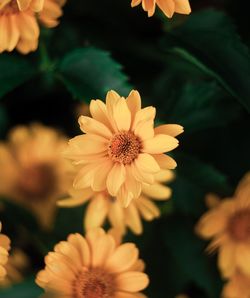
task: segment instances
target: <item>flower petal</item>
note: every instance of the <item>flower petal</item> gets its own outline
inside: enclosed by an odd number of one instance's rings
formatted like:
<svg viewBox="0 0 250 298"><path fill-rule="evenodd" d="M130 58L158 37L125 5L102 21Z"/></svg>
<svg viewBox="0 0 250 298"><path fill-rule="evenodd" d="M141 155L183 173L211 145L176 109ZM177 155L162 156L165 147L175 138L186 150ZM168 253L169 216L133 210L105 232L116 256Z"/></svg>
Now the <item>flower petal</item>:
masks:
<svg viewBox="0 0 250 298"><path fill-rule="evenodd" d="M172 190L168 187L161 184L156 183L152 185L144 185L142 191L142 193L149 197L154 199L157 200L165 200L169 199L172 194Z"/></svg>
<svg viewBox="0 0 250 298"><path fill-rule="evenodd" d="M165 134L169 135L173 137L175 137L182 133L183 133L184 129L182 126L175 124L167 124L165 125L161 125L155 128L155 134Z"/></svg>
<svg viewBox="0 0 250 298"><path fill-rule="evenodd" d="M140 291L144 289L148 286L149 282L149 280L148 276L144 273L133 271L128 272L120 273L116 279L117 285L117 289L122 291L129 292L136 292Z"/></svg>
<svg viewBox="0 0 250 298"><path fill-rule="evenodd" d="M142 224L138 210L136 207L137 206L133 203L131 203L125 210L125 221L127 225L134 233L138 235L142 233L143 229L142 228Z"/></svg>
<svg viewBox="0 0 250 298"><path fill-rule="evenodd" d="M156 173L161 170L158 164L155 160L154 157L146 153L141 153L143 154L139 154L139 155L135 161L135 165L139 170L140 171L144 171L148 173Z"/></svg>
<svg viewBox="0 0 250 298"><path fill-rule="evenodd" d="M174 159L167 155L163 154L156 154L158 155L153 155L153 156L159 165L161 169L175 169L177 165L177 164Z"/></svg>
<svg viewBox="0 0 250 298"><path fill-rule="evenodd" d="M157 4L159 7L164 13L167 17L172 18L173 15L175 11L175 4L174 0L157 0Z"/></svg>
<svg viewBox="0 0 250 298"><path fill-rule="evenodd" d="M80 129L85 133L93 134L95 135L99 135L105 138L110 139L112 136L112 134L110 130L102 123L92 118L85 116L80 116L78 120L79 126L80 124Z"/></svg>
<svg viewBox="0 0 250 298"><path fill-rule="evenodd" d="M176 148L179 144L178 140L173 137L167 135L161 134L157 134L159 135L155 135L154 138L147 140L146 139L143 143L143 147L142 151L148 153L155 154L159 154L170 151Z"/></svg>
<svg viewBox="0 0 250 298"><path fill-rule="evenodd" d="M175 10L177 13L184 14L190 14L191 12L191 8L189 2L189 0L174 0L175 2Z"/></svg>
<svg viewBox="0 0 250 298"><path fill-rule="evenodd" d="M128 107L125 99L121 98L116 104L113 108L113 117L116 123L116 125L119 131L127 131L130 129L131 123L131 113Z"/></svg>
<svg viewBox="0 0 250 298"><path fill-rule="evenodd" d="M116 196L121 186L124 182L126 177L126 173L124 165L119 163L115 163L109 174L107 178L107 188L109 192L112 196Z"/></svg>

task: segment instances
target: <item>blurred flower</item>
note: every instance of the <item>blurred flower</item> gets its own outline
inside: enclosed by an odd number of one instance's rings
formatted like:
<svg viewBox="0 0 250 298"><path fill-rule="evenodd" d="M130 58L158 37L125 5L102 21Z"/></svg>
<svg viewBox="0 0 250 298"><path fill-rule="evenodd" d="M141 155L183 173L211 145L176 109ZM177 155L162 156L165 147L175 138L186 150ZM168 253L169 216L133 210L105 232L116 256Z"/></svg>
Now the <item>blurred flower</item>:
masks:
<svg viewBox="0 0 250 298"><path fill-rule="evenodd" d="M29 265L29 261L27 257L22 251L18 249L13 249L9 257L8 261L5 266L6 272L7 272L6 277L3 281L0 281L0 288L3 287L7 287L12 285L13 284L21 282L23 279L23 274L25 270L28 266Z"/></svg>
<svg viewBox="0 0 250 298"><path fill-rule="evenodd" d="M224 287L222 295L222 298L249 298L250 296L250 276L245 275L237 271L230 279L226 285Z"/></svg>
<svg viewBox="0 0 250 298"><path fill-rule="evenodd" d="M148 221L150 221L160 216L160 211L157 206L153 203L151 199L156 200L167 200L171 195L171 189L168 187L161 184L163 182L169 182L173 177L173 172L169 170L161 170L155 177L156 183L150 186L146 185L142 185L142 193L139 197L132 201L130 205L126 208L122 207L119 201L112 197L106 192L95 192L90 188L82 190L76 190L72 189L70 193L72 197L67 199L59 200L58 205L62 207L73 207L78 206L89 200L91 200L87 208L84 220L86 230L102 226L107 218L113 227L121 231L122 235L126 230L126 226L130 228L135 234L141 234L143 230L142 226L141 217Z"/></svg>
<svg viewBox="0 0 250 298"><path fill-rule="evenodd" d="M74 298L89 297L107 297L111 298L126 297L144 297L137 293L147 287L149 281L147 275L143 273L144 265L142 261L138 259L138 250L133 243L128 243L117 245L114 238L110 234L106 234L103 229L93 229L86 234L86 239L79 234L71 234L66 241L61 242L55 246L54 251L49 253L45 258L46 268L39 272L36 279L37 284L48 292L54 293L61 297L70 297Z"/></svg>
<svg viewBox="0 0 250 298"><path fill-rule="evenodd" d="M142 184L146 184L150 185L154 183L154 175L162 169L172 169L176 167L176 162L170 157L162 153L170 151L178 146L178 140L174 137L183 132L182 126L176 125L162 125L154 129L154 121L156 110L152 107L141 109L141 99L138 91L132 91L126 100L113 91L107 93L106 102L106 106L101 100L92 100L90 104L90 111L93 118L82 116L79 119L80 128L85 134L76 137L70 140L68 148L65 152L65 157L72 159L76 165L80 168L76 177L73 185L75 189L84 189L90 186L95 192L106 191L112 196L115 197L121 202L123 206L127 207L133 198L138 198L141 192Z"/></svg>
<svg viewBox="0 0 250 298"><path fill-rule="evenodd" d="M131 4L132 8L142 3L143 10L148 12L148 16L150 17L154 14L156 6L157 4L159 7L167 17L171 18L176 11L176 13L185 14L190 14L191 12L190 3L189 5L189 0L132 0Z"/></svg>
<svg viewBox="0 0 250 298"><path fill-rule="evenodd" d="M72 182L70 171L71 165L60 156L67 143L66 138L56 130L38 124L34 124L29 127L20 126L12 130L10 134L8 143L0 143L0 194L30 209L36 216L41 224L46 228L51 227L56 209L56 200L61 196L66 194Z"/></svg>
<svg viewBox="0 0 250 298"><path fill-rule="evenodd" d="M214 207L201 218L196 228L198 234L205 239L214 238L208 248L209 252L218 249L218 255L219 253L218 265L224 277L229 277L235 273L236 267L244 273L250 275L250 173L248 173L242 180L237 188L233 198L225 199L220 202L215 195L212 201L210 194L210 199L208 200Z"/></svg>
<svg viewBox="0 0 250 298"><path fill-rule="evenodd" d="M43 0L34 0L30 1L26 0L5 0L0 3L0 53L6 51L10 52L16 49L23 54L26 54L37 49L40 31L38 23L39 20L45 27L55 27L58 23L58 19L62 14L62 10L61 8L65 1L61 0L44 0L44 6L43 4ZM40 10L41 6L43 8L37 15L34 11ZM28 7L25 10L24 7ZM21 7L24 10L20 10Z"/></svg>
<svg viewBox="0 0 250 298"><path fill-rule="evenodd" d="M2 265L4 265L7 263L9 254L8 253L9 249L10 251L10 239L5 235L1 234L1 232L2 226L0 221L0 281L1 281L5 278L7 271L6 273L6 268Z"/></svg>

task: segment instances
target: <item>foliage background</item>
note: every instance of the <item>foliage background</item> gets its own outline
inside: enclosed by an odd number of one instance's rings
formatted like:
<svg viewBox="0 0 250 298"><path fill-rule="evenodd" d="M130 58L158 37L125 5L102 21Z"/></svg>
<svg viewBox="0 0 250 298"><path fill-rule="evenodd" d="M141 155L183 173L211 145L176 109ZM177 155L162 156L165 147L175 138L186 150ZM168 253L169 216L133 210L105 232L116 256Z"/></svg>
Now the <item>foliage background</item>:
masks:
<svg viewBox="0 0 250 298"><path fill-rule="evenodd" d="M159 122L178 123L185 127L185 133L180 138L180 147L173 153L178 163L177 178L172 184L174 197L168 202L160 205L163 215L161 219L145 225L145 232L140 238L130 234L125 238L134 242L140 247L141 254L147 265L147 272L152 280L146 294L151 298L172 298L181 293L186 293L192 298L218 298L223 284L216 267L216 256L205 256L204 249L207 244L194 234L194 225L205 210L204 195L209 192L215 192L222 196L231 195L240 178L250 169L249 153L250 149L249 131L250 127L250 56L248 47L250 40L250 20L243 1L224 0L216 1L196 0L191 1L193 12L190 16L176 16L169 21L159 10L154 17L148 18L141 8L131 9L129 1L68 0L60 26L52 30L42 30L39 50L33 54L22 56L16 53L0 54L0 136L4 140L11 127L36 121L59 128L71 137L79 133L76 118L76 108L80 102L87 102L93 98L103 98L109 89L113 89L126 96L131 88L139 90L142 96L144 105L156 105ZM17 206L8 203L2 198L0 217L4 224L4 232L10 236L14 245L23 248L31 258L32 268L24 282L0 293L0 298L37 298L41 292L34 284L34 275L43 265L43 257L59 240L63 240L71 232L82 231L82 208L59 210L54 230L46 234L40 230L31 214Z"/></svg>

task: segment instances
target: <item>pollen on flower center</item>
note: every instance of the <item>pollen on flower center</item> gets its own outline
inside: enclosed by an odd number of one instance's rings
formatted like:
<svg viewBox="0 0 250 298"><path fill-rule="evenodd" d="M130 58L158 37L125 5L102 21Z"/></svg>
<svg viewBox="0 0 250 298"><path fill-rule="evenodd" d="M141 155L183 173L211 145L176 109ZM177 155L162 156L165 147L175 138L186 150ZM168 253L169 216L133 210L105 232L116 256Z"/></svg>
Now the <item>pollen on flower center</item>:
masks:
<svg viewBox="0 0 250 298"><path fill-rule="evenodd" d="M243 241L250 240L250 209L246 209L248 210L243 210L236 212L232 218L230 219L228 229L231 236L231 237L237 241Z"/></svg>
<svg viewBox="0 0 250 298"><path fill-rule="evenodd" d="M19 12L19 7L18 9L17 1L15 0L11 0L10 2L5 5L1 10L0 8L0 16L3 15L8 15L15 14Z"/></svg>
<svg viewBox="0 0 250 298"><path fill-rule="evenodd" d="M25 199L30 200L41 200L45 198L52 193L55 189L56 179L54 171L50 165L44 164L40 164L32 166L22 169L21 174L17 182L16 189Z"/></svg>
<svg viewBox="0 0 250 298"><path fill-rule="evenodd" d="M135 159L136 159L139 154L141 150L142 144L140 139L131 132L122 132L117 134L111 139L108 150L109 155L113 161L118 162L125 164L130 164Z"/></svg>
<svg viewBox="0 0 250 298"><path fill-rule="evenodd" d="M114 277L110 274L102 269L96 268L88 270L85 267L77 276L73 283L73 290L75 298L114 298L115 288Z"/></svg>

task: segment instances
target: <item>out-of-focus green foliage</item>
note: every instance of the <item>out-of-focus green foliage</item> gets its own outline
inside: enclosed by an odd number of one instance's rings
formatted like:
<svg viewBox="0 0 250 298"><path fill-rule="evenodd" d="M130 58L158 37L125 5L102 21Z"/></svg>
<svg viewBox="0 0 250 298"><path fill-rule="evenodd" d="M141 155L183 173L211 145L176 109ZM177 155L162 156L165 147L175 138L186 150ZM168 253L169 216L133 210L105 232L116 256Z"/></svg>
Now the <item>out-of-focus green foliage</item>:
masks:
<svg viewBox="0 0 250 298"><path fill-rule="evenodd" d="M132 87L139 90L145 106L149 104L157 107L157 121L161 123L177 123L184 126L185 132L179 137L180 145L173 153L178 165L175 179L171 184L173 195L170 202L158 203L164 214L161 219L145 224L145 233L139 237L129 234L126 239L134 241L139 247L151 280L147 293L150 298L173 298L180 293L187 293L192 298L218 298L222 285L216 266L216 256L210 257L204 253L205 243L195 235L193 226L206 209L203 197L209 192L214 192L222 196L231 195L240 178L250 169L250 140L249 136L250 122L250 59L247 35L239 17L230 17L229 5L235 5L235 1L220 1L220 10L208 8L205 0L191 2L193 13L189 16L176 16L169 21L159 12L152 18L148 18L141 8L131 8L129 1L73 0L66 4L60 26L52 30L43 30L39 51L24 57L16 53L0 54L0 136L5 139L7 130L18 124L39 121L59 128L71 137L79 133L76 114L77 104L97 98L103 99L110 88L126 97ZM45 232L40 229L32 215L19 206L4 202L0 206L0 218L4 223L4 233L8 234L15 244L25 250L30 255L32 267L30 275L34 275L43 265L43 258L56 242L65 239L69 232L82 232L82 217L85 208L59 209L53 230ZM0 298L37 298L40 292L29 277L24 283L0 293ZM244 42L237 32L243 33Z"/></svg>

